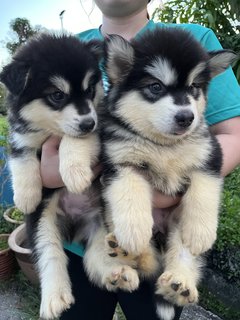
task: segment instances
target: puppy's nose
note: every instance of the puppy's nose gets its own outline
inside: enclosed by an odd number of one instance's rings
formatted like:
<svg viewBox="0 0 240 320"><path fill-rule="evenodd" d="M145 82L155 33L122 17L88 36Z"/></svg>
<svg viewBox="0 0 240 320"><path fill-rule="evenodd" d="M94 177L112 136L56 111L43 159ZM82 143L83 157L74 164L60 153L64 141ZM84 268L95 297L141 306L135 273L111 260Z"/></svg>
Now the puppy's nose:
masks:
<svg viewBox="0 0 240 320"><path fill-rule="evenodd" d="M79 127L82 132L87 133L92 131L95 125L95 121L92 119L87 119L85 120L81 123L80 123Z"/></svg>
<svg viewBox="0 0 240 320"><path fill-rule="evenodd" d="M189 110L179 111L175 116L175 120L178 125L183 128L186 128L190 126L194 119L194 114Z"/></svg>

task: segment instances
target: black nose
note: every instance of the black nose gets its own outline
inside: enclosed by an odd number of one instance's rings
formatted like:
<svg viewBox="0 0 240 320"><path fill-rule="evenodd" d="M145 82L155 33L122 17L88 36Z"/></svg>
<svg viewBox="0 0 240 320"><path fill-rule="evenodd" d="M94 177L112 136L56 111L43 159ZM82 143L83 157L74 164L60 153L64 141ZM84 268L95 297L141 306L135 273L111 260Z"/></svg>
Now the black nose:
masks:
<svg viewBox="0 0 240 320"><path fill-rule="evenodd" d="M183 128L186 128L190 126L194 119L194 114L189 110L184 110L186 111L181 111L176 114L175 116L175 120L178 125Z"/></svg>
<svg viewBox="0 0 240 320"><path fill-rule="evenodd" d="M95 121L92 119L87 119L83 121L79 126L80 130L85 133L91 132L95 125Z"/></svg>

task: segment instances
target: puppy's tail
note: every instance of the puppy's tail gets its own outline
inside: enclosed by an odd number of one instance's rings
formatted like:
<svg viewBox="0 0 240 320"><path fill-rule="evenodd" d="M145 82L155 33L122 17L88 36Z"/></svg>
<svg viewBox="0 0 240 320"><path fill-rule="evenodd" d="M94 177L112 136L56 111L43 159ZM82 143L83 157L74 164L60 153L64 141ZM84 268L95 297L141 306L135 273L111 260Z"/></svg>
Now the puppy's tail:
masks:
<svg viewBox="0 0 240 320"><path fill-rule="evenodd" d="M174 320L179 319L182 309L182 307L178 307L167 301L160 295L155 295L156 305L156 312L159 319L160 320Z"/></svg>

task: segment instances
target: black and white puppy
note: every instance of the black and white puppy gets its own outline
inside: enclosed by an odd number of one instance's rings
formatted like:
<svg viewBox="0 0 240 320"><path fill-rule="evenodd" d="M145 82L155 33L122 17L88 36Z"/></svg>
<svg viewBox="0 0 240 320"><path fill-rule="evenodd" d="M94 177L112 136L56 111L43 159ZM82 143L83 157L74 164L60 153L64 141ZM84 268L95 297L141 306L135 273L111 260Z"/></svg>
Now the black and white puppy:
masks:
<svg viewBox="0 0 240 320"><path fill-rule="evenodd" d="M225 70L236 56L233 52L225 50L207 52L188 32L175 28L159 28L141 36L137 39L129 42L118 36L110 36L106 43L106 69L110 84L110 89L105 105L107 112L102 130L104 174L103 179L105 186L104 194L106 231L101 230L97 233L92 246L85 256L86 267L91 279L100 285L112 290L119 288L130 291L136 289L139 284L139 276L160 275L155 247L153 240L152 194L155 189L172 196L183 194L181 204L174 210L168 234L166 251L162 257L163 272L157 281L156 295L162 296L169 302L181 306L198 300L197 284L200 276L200 263L199 255L211 248L216 238L222 181L220 174L222 159L220 147L215 137L210 133L204 117L207 99L207 91L210 80ZM160 319L169 320L174 319L174 310L171 303L156 307ZM102 250L107 232L113 233L107 236L107 249ZM106 250L111 255L107 258Z"/></svg>
<svg viewBox="0 0 240 320"><path fill-rule="evenodd" d="M67 271L67 260L63 251L62 242L63 235L67 234L68 238L87 241L98 224L100 210L95 191L87 188L91 185L92 173L91 167L97 160L100 149L98 135L95 131L98 120L96 108L102 97L103 93L101 82L101 74L98 66L100 45L96 42L84 43L79 41L76 37L68 35L54 35L45 33L33 38L23 45L13 58L12 62L5 67L0 76L1 81L5 84L9 92L7 100L10 129L10 140L11 150L9 162L11 171L14 194L14 201L17 207L27 214L27 223L41 283L42 297L40 316L47 319L56 317L73 302L69 277ZM57 219L59 190L42 188L40 172L39 154L43 143L51 135L62 137L59 149L60 171L64 183L69 191L73 193L81 193L87 189L86 193L90 194L93 202L92 209L83 210L86 214L71 224L69 216L64 222L64 215Z"/></svg>

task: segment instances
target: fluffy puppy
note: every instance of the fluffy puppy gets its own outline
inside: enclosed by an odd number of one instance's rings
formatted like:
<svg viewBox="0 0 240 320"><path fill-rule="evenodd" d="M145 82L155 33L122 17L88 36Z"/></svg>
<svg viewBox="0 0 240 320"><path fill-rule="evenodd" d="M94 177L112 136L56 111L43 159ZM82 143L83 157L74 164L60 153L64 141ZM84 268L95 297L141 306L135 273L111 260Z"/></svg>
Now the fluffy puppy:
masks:
<svg viewBox="0 0 240 320"><path fill-rule="evenodd" d="M7 100L10 129L10 141L11 149L9 163L11 170L15 205L27 215L27 221L28 231L36 261L41 283L42 297L40 316L47 319L56 317L74 301L71 292L71 286L67 271L67 260L62 247L62 237L67 234L68 238L88 241L95 229L99 219L99 205L93 204L92 214L81 216L71 224L68 217L64 222L64 216L57 218L59 190L42 188L40 169L39 156L43 142L51 135L62 137L59 149L60 164L59 168L64 183L69 191L75 193L81 193L90 186L92 178L91 166L97 161L99 150L99 139L95 131L98 119L96 108L102 96L101 74L98 66L100 45L96 42L83 43L73 36L63 35L41 34L25 43L14 56L12 62L5 67L0 76L1 81L5 84L9 92ZM88 193L92 194L93 190L89 188Z"/></svg>
<svg viewBox="0 0 240 320"><path fill-rule="evenodd" d="M106 43L106 69L110 84L110 89L105 105L107 112L102 130L104 174L103 176L106 232L96 234L96 240L85 256L86 267L91 279L97 283L111 290L121 289L130 291L136 289L139 283L139 276L159 275L158 259L153 235L152 192L156 189L168 195L175 196L179 194L183 195L181 203L174 211L168 233L166 250L162 257L163 271L157 282L156 294L168 301L156 307L160 319L173 320L175 312L172 303L180 306L197 301L198 297L196 286L200 276L201 261L198 256L211 248L216 238L220 197L222 181L220 174L222 159L220 147L215 137L210 133L204 117L207 99L207 91L210 80L225 70L235 57L233 52L225 50L207 52L188 32L175 28L159 28L143 35L130 43L118 36L110 36ZM105 251L100 250L107 232L111 232L106 239L107 247ZM107 257L106 251L113 257Z"/></svg>

